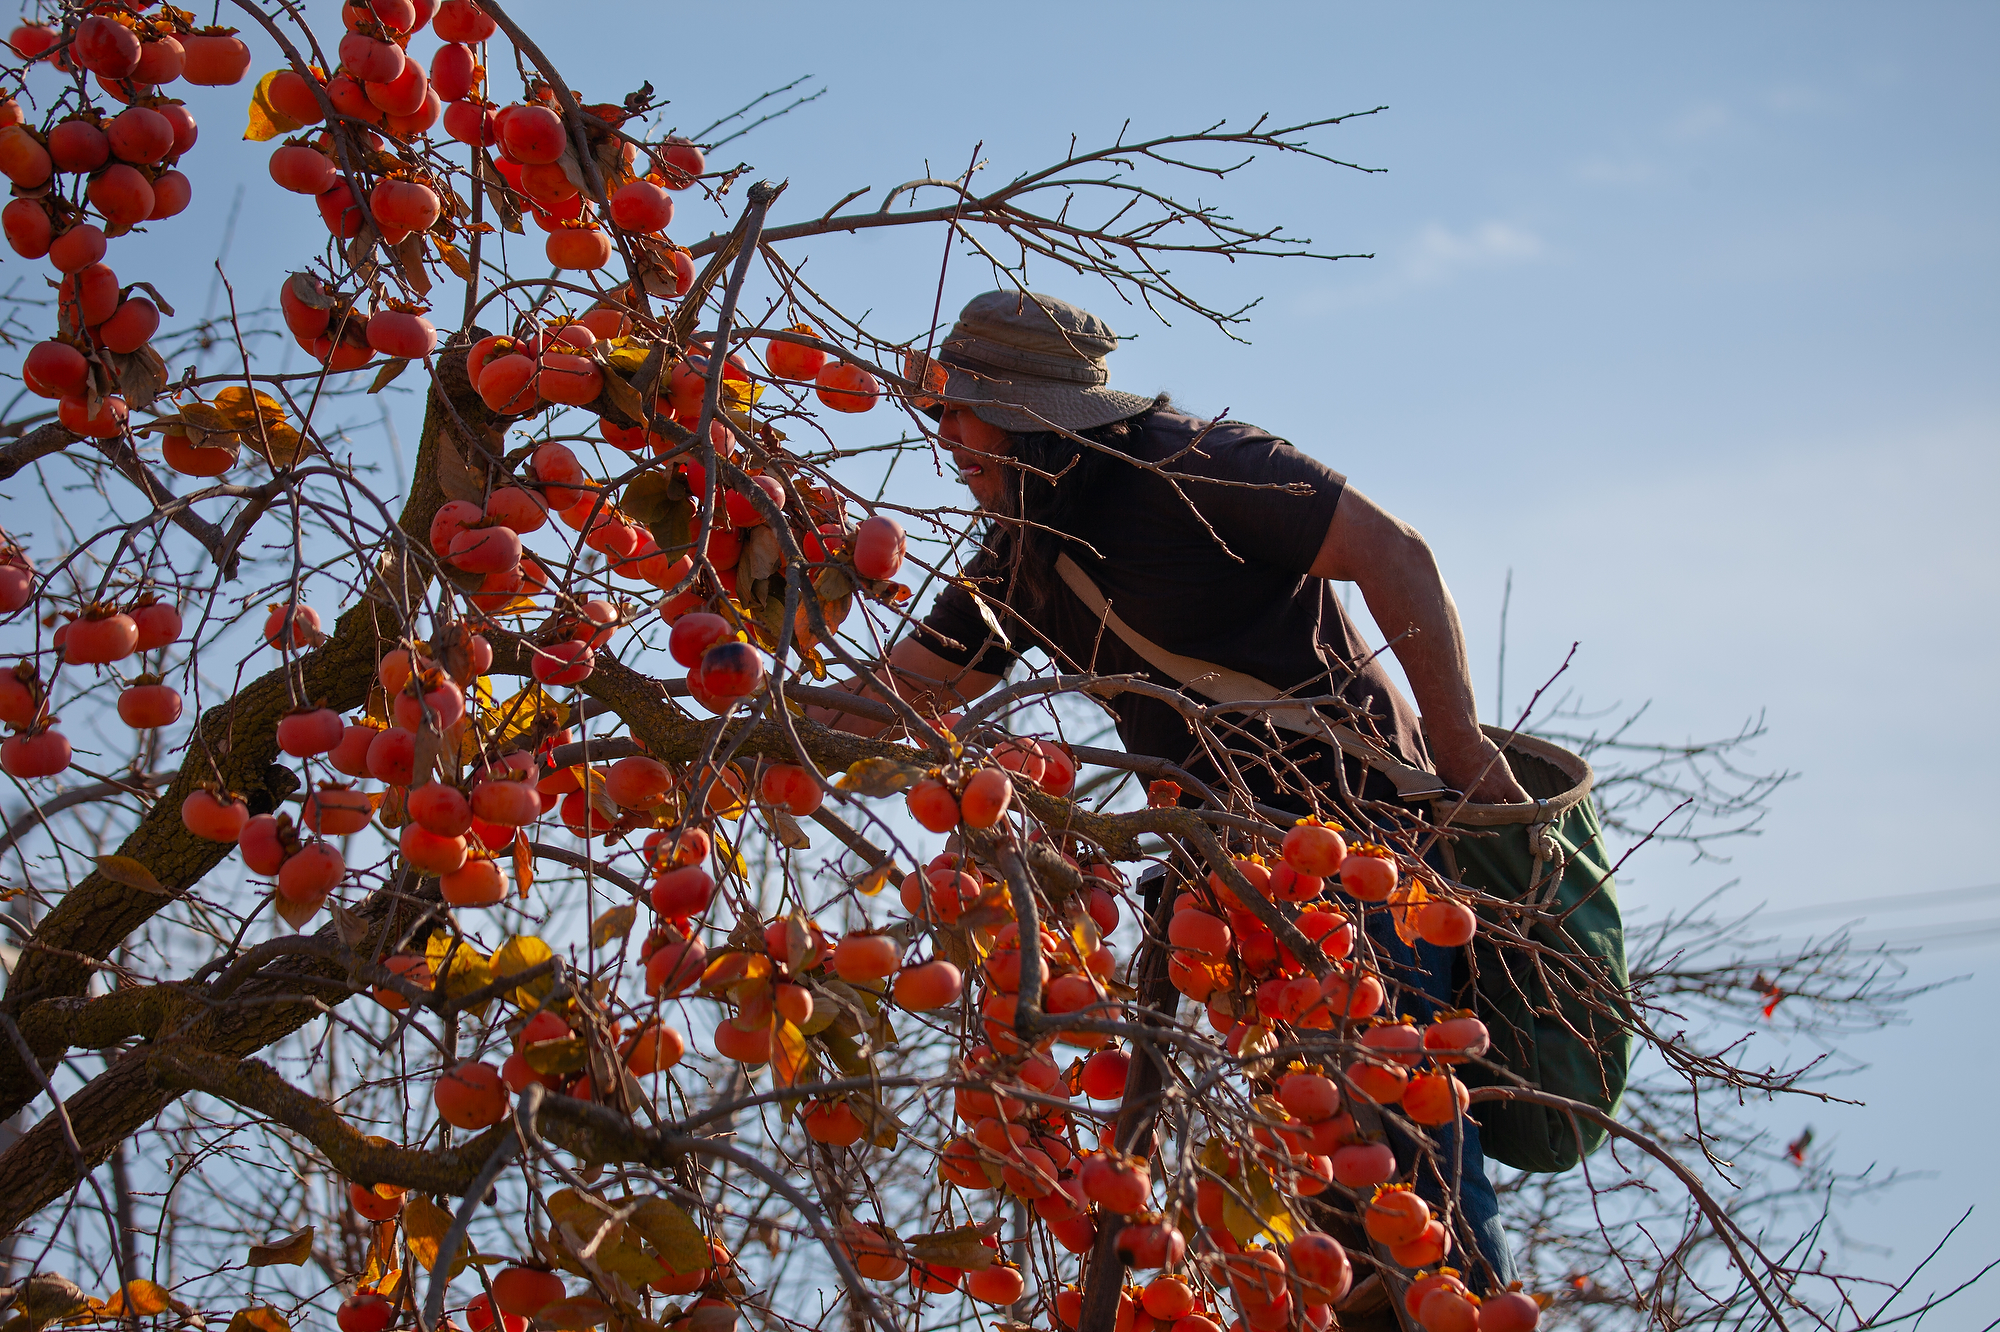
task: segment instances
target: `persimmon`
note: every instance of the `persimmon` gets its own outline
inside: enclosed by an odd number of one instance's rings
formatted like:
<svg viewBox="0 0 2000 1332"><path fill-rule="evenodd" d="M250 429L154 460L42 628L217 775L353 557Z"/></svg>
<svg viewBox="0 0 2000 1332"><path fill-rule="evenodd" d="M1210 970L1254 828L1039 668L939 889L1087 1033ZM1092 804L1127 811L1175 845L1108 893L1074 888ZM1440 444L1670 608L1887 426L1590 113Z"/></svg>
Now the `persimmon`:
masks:
<svg viewBox="0 0 2000 1332"><path fill-rule="evenodd" d="M64 646L64 659L71 664L108 664L122 660L136 650L138 634L136 623L123 612L95 610L72 622Z"/></svg>
<svg viewBox="0 0 2000 1332"><path fill-rule="evenodd" d="M124 433L128 414L125 400L120 395L106 395L93 410L83 399L65 398L59 401L57 411L58 420L66 428L79 435L98 439L116 438Z"/></svg>
<svg viewBox="0 0 2000 1332"><path fill-rule="evenodd" d="M367 795L348 787L331 784L324 784L304 801L301 817L302 824L311 831L325 835L344 836L361 831L373 819L374 805Z"/></svg>
<svg viewBox="0 0 2000 1332"><path fill-rule="evenodd" d="M58 304L73 324L90 327L101 324L115 312L120 300L120 284L113 270L101 263L92 262L70 271L58 287ZM58 237L52 248L52 256L64 238Z"/></svg>
<svg viewBox="0 0 2000 1332"><path fill-rule="evenodd" d="M271 607L263 626L263 638L272 647L297 651L317 645L323 636L320 632L321 621L317 612L306 605L288 605Z"/></svg>
<svg viewBox="0 0 2000 1332"><path fill-rule="evenodd" d="M466 907L495 905L506 900L509 890L506 874L496 860L481 856L469 856L458 869L440 875L439 885L441 897L448 905Z"/></svg>
<svg viewBox="0 0 2000 1332"><path fill-rule="evenodd" d="M655 1019L641 1026L630 1042L625 1055L628 1070L636 1076L643 1076L675 1067L685 1055L686 1038L674 1027Z"/></svg>
<svg viewBox="0 0 2000 1332"><path fill-rule="evenodd" d="M1542 1309L1535 1299L1516 1290L1487 1295L1478 1307L1478 1332L1535 1332L1539 1324Z"/></svg>
<svg viewBox="0 0 2000 1332"><path fill-rule="evenodd" d="M896 975L892 990L893 1001L905 1010L915 1012L932 1011L947 1007L957 1002L963 990L963 980L958 967L949 961L939 959L903 968Z"/></svg>
<svg viewBox="0 0 2000 1332"><path fill-rule="evenodd" d="M22 189L35 189L47 184L54 174L54 163L44 145L24 126L16 124L0 128L0 173Z"/></svg>
<svg viewBox="0 0 2000 1332"><path fill-rule="evenodd" d="M679 190L687 188L705 172L705 156L699 147L679 136L669 136L658 156L668 190Z"/></svg>
<svg viewBox="0 0 2000 1332"><path fill-rule="evenodd" d="M561 1277L555 1273L541 1269L513 1266L502 1269L493 1279L491 1290L493 1302L505 1314L531 1318L549 1305L563 1298L566 1293Z"/></svg>
<svg viewBox="0 0 2000 1332"><path fill-rule="evenodd" d="M59 37L55 29L45 24L32 21L25 21L14 28L8 39L10 45L16 54L29 61L41 59L58 44Z"/></svg>
<svg viewBox="0 0 2000 1332"><path fill-rule="evenodd" d="M349 1188L350 1205L355 1212L366 1220L379 1222L393 1219L400 1214L406 1201L406 1191L396 1186L378 1185L373 1187L350 1183Z"/></svg>
<svg viewBox="0 0 2000 1332"><path fill-rule="evenodd" d="M37 199L15 198L0 209L0 226L10 247L23 258L38 259L49 255L53 237L53 227L46 209ZM61 396L44 393L40 396Z"/></svg>
<svg viewBox="0 0 2000 1332"><path fill-rule="evenodd" d="M182 801L181 814L183 825L196 836L212 842L236 843L250 817L248 806L240 800L222 798L215 792L206 788L193 791Z"/></svg>
<svg viewBox="0 0 2000 1332"><path fill-rule="evenodd" d="M1398 874L1393 852L1378 845L1363 843L1354 846L1340 864L1339 876L1343 889L1356 898L1366 902L1385 902L1396 885Z"/></svg>
<svg viewBox="0 0 2000 1332"><path fill-rule="evenodd" d="M651 953L646 962L646 984L649 997L674 997L701 978L705 964L705 947L697 940L674 940L661 945Z"/></svg>
<svg viewBox="0 0 2000 1332"><path fill-rule="evenodd" d="M896 973L901 965L901 945L893 936L857 932L846 935L833 950L833 967L837 976L850 983L870 983L882 980Z"/></svg>
<svg viewBox="0 0 2000 1332"><path fill-rule="evenodd" d="M862 413L873 409L880 395L879 385L875 377L859 367L845 361L828 364L814 376L815 393L821 403L833 410L845 413Z"/></svg>
<svg viewBox="0 0 2000 1332"><path fill-rule="evenodd" d="M714 879L699 865L688 865L669 870L656 879L652 888L651 899L654 909L664 916L683 918L700 914L707 910L715 891Z"/></svg>
<svg viewBox="0 0 2000 1332"><path fill-rule="evenodd" d="M726 641L709 648L704 654L691 680L714 698L733 702L751 696L764 686L765 668L761 657L755 648L744 642Z"/></svg>
<svg viewBox="0 0 2000 1332"><path fill-rule="evenodd" d="M1443 1017L1426 1027L1423 1033L1423 1049L1441 1064L1457 1064L1486 1053L1491 1044L1489 1030L1483 1022L1468 1012Z"/></svg>
<svg viewBox="0 0 2000 1332"><path fill-rule="evenodd" d="M365 336L371 349L383 355L404 359L420 359L430 354L436 343L436 330L430 321L412 312L392 309L378 312L369 318L365 327Z"/></svg>
<svg viewBox="0 0 2000 1332"><path fill-rule="evenodd" d="M112 146L105 130L91 120L72 118L61 122L51 128L47 136L46 149L56 169L65 172L88 172L104 165L110 160Z"/></svg>
<svg viewBox="0 0 2000 1332"><path fill-rule="evenodd" d="M177 216L190 205L193 195L192 183L185 174L177 170L166 170L152 180L153 206L145 219L150 221L161 220Z"/></svg>
<svg viewBox="0 0 2000 1332"><path fill-rule="evenodd" d="M998 768L982 768L967 781L959 800L961 818L968 827L989 829L1003 817L1012 800L1013 786L1006 773Z"/></svg>
<svg viewBox="0 0 2000 1332"><path fill-rule="evenodd" d="M936 779L927 779L912 786L906 796L906 804L912 816L929 831L941 833L951 831L959 823L960 811L957 799L943 782Z"/></svg>
<svg viewBox="0 0 2000 1332"><path fill-rule="evenodd" d="M418 61L406 59L401 69L394 78L384 81L364 81L364 93L372 103L390 117L409 116L420 110L430 93L429 81Z"/></svg>
<svg viewBox="0 0 2000 1332"><path fill-rule="evenodd" d="M396 1307L393 1302L374 1291L358 1291L342 1300L336 1311L336 1325L340 1332L385 1332L395 1320Z"/></svg>
<svg viewBox="0 0 2000 1332"><path fill-rule="evenodd" d="M1168 939L1173 946L1187 951L1208 962L1220 962L1227 956L1232 937L1229 927L1221 918L1197 909L1175 911L1169 922Z"/></svg>
<svg viewBox="0 0 2000 1332"><path fill-rule="evenodd" d="M303 903L323 899L344 877L346 869L344 859L336 848L323 841L316 841L302 846L299 851L286 859L278 871L277 884L279 895L292 901Z"/></svg>
<svg viewBox="0 0 2000 1332"><path fill-rule="evenodd" d="M123 301L109 318L95 330L98 340L110 351L125 354L136 352L148 342L160 325L160 312L153 302L143 296L134 296Z"/></svg>
<svg viewBox="0 0 2000 1332"><path fill-rule="evenodd" d="M496 1314L491 1295L483 1291L471 1298L465 1307L466 1323L471 1332L488 1332L495 1327L497 1321L500 1326L498 1332L526 1332L528 1320L524 1317L503 1312Z"/></svg>
<svg viewBox="0 0 2000 1332"><path fill-rule="evenodd" d="M163 35L142 42L139 61L131 77L136 83L156 85L168 83L180 78L185 70L185 49L175 37Z"/></svg>
<svg viewBox="0 0 2000 1332"><path fill-rule="evenodd" d="M67 738L51 726L37 731L16 732L0 742L0 769L15 778L24 780L54 775L68 769L72 759L72 748Z"/></svg>
<svg viewBox="0 0 2000 1332"><path fill-rule="evenodd" d="M1415 1122L1434 1127L1449 1124L1467 1112L1470 1104L1468 1088L1453 1075L1443 1072L1430 1072L1416 1075L1411 1078L1402 1098L1403 1111Z"/></svg>
<svg viewBox="0 0 2000 1332"><path fill-rule="evenodd" d="M69 56L83 69L115 79L128 77L136 70L140 56L140 40L135 32L106 16L94 14L79 21L71 38Z"/></svg>
<svg viewBox="0 0 2000 1332"><path fill-rule="evenodd" d="M180 39L185 55L183 76L189 83L204 86L231 86L241 82L248 70L252 59L250 48L232 30L212 30L183 35Z"/></svg>
<svg viewBox="0 0 2000 1332"><path fill-rule="evenodd" d="M1433 900L1424 904L1416 913L1416 927L1418 935L1426 942L1443 947L1459 947L1471 942L1476 932L1477 918L1473 910L1463 903L1450 900Z"/></svg>
<svg viewBox="0 0 2000 1332"><path fill-rule="evenodd" d="M508 1113L509 1093L496 1068L484 1062L466 1061L442 1073L433 1086L433 1101L441 1117L453 1127L470 1130L484 1129L501 1121ZM509 1299L501 1294L500 1279L494 1285L496 1299L505 1311L531 1314L532 1310L509 1306Z"/></svg>
<svg viewBox="0 0 2000 1332"><path fill-rule="evenodd" d="M768 1021L749 1027L742 1026L736 1018L725 1017L717 1025L713 1039L714 1049L722 1057L748 1065L759 1065L769 1061L772 1050L773 1032Z"/></svg>
<svg viewBox="0 0 2000 1332"><path fill-rule="evenodd" d="M345 723L339 713L324 707L294 710L279 721L276 734L279 748L284 752L295 757L308 757L329 752L338 745L345 731Z"/></svg>
<svg viewBox="0 0 2000 1332"><path fill-rule="evenodd" d="M1363 1208L1363 1226L1370 1238L1380 1243L1393 1246L1409 1243L1419 1237L1431 1220L1431 1210L1425 1202L1406 1186L1385 1186L1377 1189Z"/></svg>
<svg viewBox="0 0 2000 1332"><path fill-rule="evenodd" d="M30 390L45 398L79 397L84 392L89 365L82 353L68 343L45 340L30 349L23 361L22 374L24 382Z"/></svg>
<svg viewBox="0 0 2000 1332"><path fill-rule="evenodd" d="M991 1305L1008 1306L1018 1301L1025 1289L1025 1282L1018 1268L1004 1263L995 1263L987 1267L967 1272L963 1289L974 1299Z"/></svg>
<svg viewBox="0 0 2000 1332"><path fill-rule="evenodd" d="M1099 1154L1090 1157L1079 1172L1084 1192L1093 1203L1110 1211L1128 1216L1143 1209L1150 1194L1151 1182L1145 1161L1140 1158Z"/></svg>
<svg viewBox="0 0 2000 1332"><path fill-rule="evenodd" d="M124 162L150 165L157 163L174 148L175 132L173 124L157 110L142 106L132 106L123 111L107 123L103 131L110 151Z"/></svg>
<svg viewBox="0 0 2000 1332"><path fill-rule="evenodd" d="M284 69L275 73L266 89L266 96L272 107L282 115L302 125L319 123L324 119L325 113L314 91L316 85L294 70Z"/></svg>

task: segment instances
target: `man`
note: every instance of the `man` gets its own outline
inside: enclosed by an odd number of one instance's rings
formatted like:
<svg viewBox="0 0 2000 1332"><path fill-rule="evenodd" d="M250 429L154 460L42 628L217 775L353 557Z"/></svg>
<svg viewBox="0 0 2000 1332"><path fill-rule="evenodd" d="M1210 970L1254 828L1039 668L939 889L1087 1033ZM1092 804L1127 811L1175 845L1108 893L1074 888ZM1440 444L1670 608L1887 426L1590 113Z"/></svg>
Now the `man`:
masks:
<svg viewBox="0 0 2000 1332"><path fill-rule="evenodd" d="M1211 783L1233 771L1261 802L1301 811L1355 811L1357 796L1378 822L1416 787L1448 788L1485 803L1527 801L1504 758L1479 728L1459 617L1424 539L1294 446L1246 424L1205 422L1156 399L1111 390L1105 360L1118 341L1106 323L1065 301L1031 293L990 292L969 302L921 382L940 382L937 432L976 501L994 520L966 575L968 587L947 586L915 632L899 641L874 679L846 686L879 695L886 686L929 714L955 710L994 687L1018 652L1039 646L1061 670L1142 675L1203 702L1338 697L1343 707L1274 727L1268 713L1239 714L1200 737L1168 700L1127 692L1110 700L1127 751L1167 759ZM1405 986L1449 1003L1456 957L1445 949L1404 947L1384 922L1370 937ZM1473 1128L1463 1150L1466 1216L1502 1281L1512 1269ZM1345 615L1331 580L1354 581L1405 670L1423 714L1420 720ZM865 734L882 724L818 709L817 718ZM1344 725L1352 746L1323 733L1327 721ZM1427 1018L1428 1003L1415 995L1404 1011Z"/></svg>

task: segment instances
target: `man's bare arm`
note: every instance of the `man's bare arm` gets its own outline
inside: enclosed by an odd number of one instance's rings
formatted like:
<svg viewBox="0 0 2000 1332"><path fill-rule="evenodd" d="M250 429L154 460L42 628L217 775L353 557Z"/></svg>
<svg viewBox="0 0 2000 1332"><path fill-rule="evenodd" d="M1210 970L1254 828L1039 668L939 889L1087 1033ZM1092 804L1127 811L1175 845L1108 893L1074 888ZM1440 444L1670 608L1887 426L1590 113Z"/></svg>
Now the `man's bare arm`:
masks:
<svg viewBox="0 0 2000 1332"><path fill-rule="evenodd" d="M1476 800L1498 803L1527 801L1528 797L1491 741L1479 729L1464 639L1456 609L1431 550L1420 534L1350 487L1343 492L1311 572L1315 577L1356 582L1370 611L1403 666L1424 719L1426 736L1441 777Z"/></svg>
<svg viewBox="0 0 2000 1332"><path fill-rule="evenodd" d="M955 665L927 649L913 639L905 638L893 647L885 663L877 667L871 677L850 679L834 687L845 691L886 701L891 690L927 716L960 709L967 703L993 688L1001 677ZM833 708L816 706L807 709L808 718L855 735L872 736L888 728L884 722L840 712Z"/></svg>

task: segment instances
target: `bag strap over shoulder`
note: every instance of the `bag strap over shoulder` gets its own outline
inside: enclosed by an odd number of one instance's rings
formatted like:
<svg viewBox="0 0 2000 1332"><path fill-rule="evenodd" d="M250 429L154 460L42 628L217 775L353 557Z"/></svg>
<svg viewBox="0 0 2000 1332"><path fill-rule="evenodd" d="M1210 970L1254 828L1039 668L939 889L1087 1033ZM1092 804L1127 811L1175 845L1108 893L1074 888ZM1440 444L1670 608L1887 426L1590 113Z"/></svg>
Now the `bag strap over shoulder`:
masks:
<svg viewBox="0 0 2000 1332"><path fill-rule="evenodd" d="M1066 553L1055 561L1058 574L1089 610L1111 631L1150 664L1183 685L1220 704L1257 703L1277 705L1256 709L1281 728L1330 743L1387 777L1405 800L1439 798L1451 794L1436 775L1404 762L1378 744L1306 705L1282 703L1283 692L1245 673L1199 659L1173 653L1151 641L1116 614L1095 583Z"/></svg>
<svg viewBox="0 0 2000 1332"><path fill-rule="evenodd" d="M1464 801L1434 774L1404 762L1378 744L1306 705L1282 703L1282 692L1250 675L1206 661L1170 652L1140 633L1114 611L1093 580L1066 553L1058 556L1055 568L1067 586L1100 621L1147 662L1182 685L1218 703L1275 704L1257 709L1277 726L1330 743L1389 779L1402 799L1435 801L1440 820L1463 826L1548 825L1588 797L1595 780L1590 764L1578 755L1540 738L1487 725L1483 730L1500 748L1540 758L1561 773L1569 787L1549 798L1521 804L1499 804Z"/></svg>

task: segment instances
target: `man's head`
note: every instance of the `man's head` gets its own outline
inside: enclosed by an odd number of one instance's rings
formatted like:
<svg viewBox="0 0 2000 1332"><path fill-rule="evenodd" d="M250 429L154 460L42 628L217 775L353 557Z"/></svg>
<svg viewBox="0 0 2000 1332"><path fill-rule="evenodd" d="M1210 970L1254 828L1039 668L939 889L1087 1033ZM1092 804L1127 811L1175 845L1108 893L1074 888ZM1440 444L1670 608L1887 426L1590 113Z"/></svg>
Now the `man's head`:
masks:
<svg viewBox="0 0 2000 1332"><path fill-rule="evenodd" d="M1117 347L1117 335L1101 320L1069 302L1037 293L994 291L977 296L966 305L931 366L913 365L911 377L940 385L939 435L951 448L960 475L983 508L1002 512L1018 482L1017 471L996 460L1011 453L1013 438L1057 429L1081 433L1137 415L1154 407L1153 399L1109 389L1105 358Z"/></svg>

